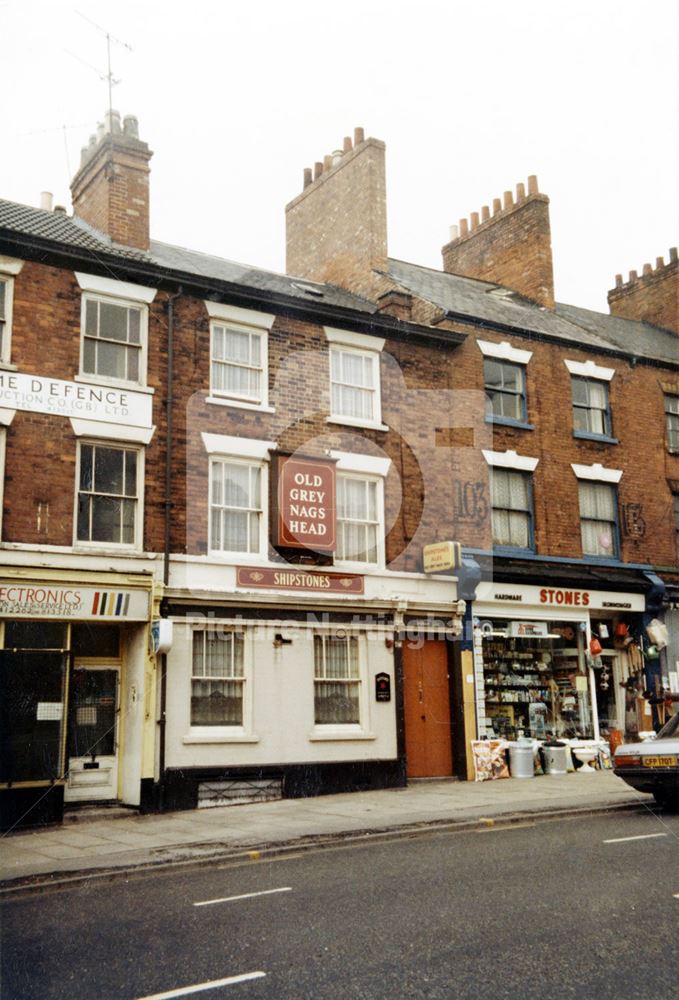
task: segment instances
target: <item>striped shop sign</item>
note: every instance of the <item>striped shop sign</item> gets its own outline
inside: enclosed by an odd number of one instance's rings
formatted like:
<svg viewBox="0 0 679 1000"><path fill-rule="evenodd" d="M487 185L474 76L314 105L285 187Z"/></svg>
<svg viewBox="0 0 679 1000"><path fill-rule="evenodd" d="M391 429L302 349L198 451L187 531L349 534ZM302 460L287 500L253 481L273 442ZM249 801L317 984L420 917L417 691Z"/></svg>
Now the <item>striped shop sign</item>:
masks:
<svg viewBox="0 0 679 1000"><path fill-rule="evenodd" d="M126 616L128 612L130 597L130 593L116 592L94 591L93 602L91 614L94 616Z"/></svg>

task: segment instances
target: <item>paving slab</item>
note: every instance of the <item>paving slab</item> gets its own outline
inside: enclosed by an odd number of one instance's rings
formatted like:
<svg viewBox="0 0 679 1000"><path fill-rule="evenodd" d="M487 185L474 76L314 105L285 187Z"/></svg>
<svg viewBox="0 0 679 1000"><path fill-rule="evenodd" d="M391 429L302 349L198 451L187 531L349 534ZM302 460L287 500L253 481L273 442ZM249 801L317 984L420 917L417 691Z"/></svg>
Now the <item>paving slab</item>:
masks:
<svg viewBox="0 0 679 1000"><path fill-rule="evenodd" d="M589 775L543 776L530 779L508 779L481 783L440 780L415 781L406 788L349 793L305 799L288 799L147 816L114 809L108 817L100 809L88 820L86 812L58 827L13 832L0 839L0 881L7 890L17 880L69 873L91 873L106 869L121 870L147 864L173 863L194 858L198 860L240 850L306 843L319 839L414 830L444 824L461 824L488 818L604 810L614 808L653 806L653 798L633 791L608 770Z"/></svg>

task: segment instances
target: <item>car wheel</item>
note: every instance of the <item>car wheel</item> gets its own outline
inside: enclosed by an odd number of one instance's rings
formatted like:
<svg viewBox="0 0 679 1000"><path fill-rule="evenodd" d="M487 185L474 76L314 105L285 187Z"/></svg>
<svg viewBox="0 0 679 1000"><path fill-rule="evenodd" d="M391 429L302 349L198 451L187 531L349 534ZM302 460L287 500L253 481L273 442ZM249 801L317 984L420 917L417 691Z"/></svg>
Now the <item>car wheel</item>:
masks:
<svg viewBox="0 0 679 1000"><path fill-rule="evenodd" d="M671 811L679 811L679 792L675 792L664 790L653 791L654 799L658 805Z"/></svg>

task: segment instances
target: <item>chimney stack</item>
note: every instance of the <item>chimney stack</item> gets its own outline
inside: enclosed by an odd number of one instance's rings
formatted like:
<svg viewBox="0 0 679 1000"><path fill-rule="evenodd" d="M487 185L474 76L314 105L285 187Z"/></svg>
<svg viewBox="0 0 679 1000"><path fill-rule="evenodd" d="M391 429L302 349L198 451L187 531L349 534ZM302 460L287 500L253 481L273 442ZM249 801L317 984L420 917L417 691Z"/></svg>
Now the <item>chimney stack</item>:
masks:
<svg viewBox="0 0 679 1000"><path fill-rule="evenodd" d="M71 184L74 215L108 235L113 242L146 251L150 243L149 162L152 154L147 144L139 139L137 118L133 116L125 116L121 126L120 112L112 111L105 114L105 123L98 126L96 135L91 136L87 147L82 150L80 167Z"/></svg>
<svg viewBox="0 0 679 1000"><path fill-rule="evenodd" d="M316 161L312 177L309 167L304 170L304 186L302 192L286 206L286 270L288 274L317 281L326 281L370 298L376 298L382 289L376 271L385 271L387 266L385 147L382 141L365 137L363 128L355 128L353 137L344 137L342 145L321 160Z"/></svg>
<svg viewBox="0 0 679 1000"><path fill-rule="evenodd" d="M548 197L538 191L537 177L530 175L527 187L522 183L516 185L516 197L511 190L505 191L502 198L493 198L491 215L488 205L482 208L480 222L478 212L471 212L470 222L466 219L460 219L458 233L443 248L443 270L449 273L496 283L512 290L542 306L553 309L555 304Z"/></svg>
<svg viewBox="0 0 679 1000"><path fill-rule="evenodd" d="M616 286L608 292L607 298L611 315L644 322L672 331L679 335L679 263L677 247L669 249L669 260L666 265L663 257L656 258L655 268L649 263L644 264L641 277L636 270L630 270L628 282L624 282L621 274L616 276Z"/></svg>

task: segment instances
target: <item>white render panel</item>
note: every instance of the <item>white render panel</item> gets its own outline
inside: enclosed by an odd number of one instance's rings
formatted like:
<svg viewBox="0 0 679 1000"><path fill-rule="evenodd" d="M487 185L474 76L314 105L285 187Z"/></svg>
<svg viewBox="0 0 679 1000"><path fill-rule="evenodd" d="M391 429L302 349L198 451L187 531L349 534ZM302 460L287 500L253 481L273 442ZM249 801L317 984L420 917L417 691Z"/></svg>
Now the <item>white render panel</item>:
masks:
<svg viewBox="0 0 679 1000"><path fill-rule="evenodd" d="M246 685L251 686L252 718L250 738L238 736L233 742L224 737L228 727L215 727L216 742L205 741L205 727L201 727L201 742L191 742L190 711L191 675L191 626L175 621L175 642L168 659L166 762L167 767L224 767L244 765L386 759L395 759L397 752L393 650L387 649L383 635L368 638L364 630L355 632L360 636L363 684L367 685L366 698L368 718L362 719L363 733L356 738L318 739L314 729L314 662L313 629L287 623L274 629L266 622L239 623L239 628L245 632L246 652L252 659L246 666ZM374 698L374 677L377 672L387 672L392 680L392 702L377 703ZM293 640L289 644L274 646L274 631L283 631Z"/></svg>
<svg viewBox="0 0 679 1000"><path fill-rule="evenodd" d="M518 455L516 451L510 450L503 452L497 452L483 449L482 452L487 463L491 466L501 467L514 469L522 471L534 471L540 459L531 457Z"/></svg>
<svg viewBox="0 0 679 1000"><path fill-rule="evenodd" d="M590 360L583 362L572 361L565 359L564 362L569 372L573 375L598 379L604 381L611 381L615 373L615 369L600 366Z"/></svg>
<svg viewBox="0 0 679 1000"><path fill-rule="evenodd" d="M527 365L532 356L533 352L515 348L507 341L497 343L478 340L477 344L483 355L485 356L497 358L520 364Z"/></svg>
<svg viewBox="0 0 679 1000"><path fill-rule="evenodd" d="M589 466L571 463L571 467L577 478L587 480L619 483L622 477L624 471L613 469L605 468L599 463L595 463Z"/></svg>
<svg viewBox="0 0 679 1000"><path fill-rule="evenodd" d="M328 327L324 327L326 338L329 343L356 348L362 350L381 352L385 343L385 339L349 331Z"/></svg>
<svg viewBox="0 0 679 1000"><path fill-rule="evenodd" d="M275 315L218 302L204 300L207 311L210 318L248 327L270 330L275 319Z"/></svg>
<svg viewBox="0 0 679 1000"><path fill-rule="evenodd" d="M121 281L81 272L74 272L77 281L81 289L94 293L103 294L118 298L150 304L154 300L157 293L157 289L128 282Z"/></svg>

